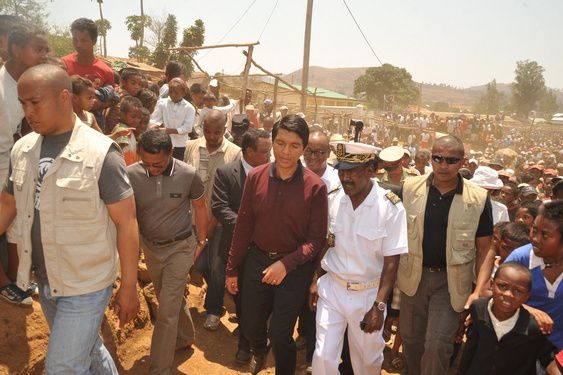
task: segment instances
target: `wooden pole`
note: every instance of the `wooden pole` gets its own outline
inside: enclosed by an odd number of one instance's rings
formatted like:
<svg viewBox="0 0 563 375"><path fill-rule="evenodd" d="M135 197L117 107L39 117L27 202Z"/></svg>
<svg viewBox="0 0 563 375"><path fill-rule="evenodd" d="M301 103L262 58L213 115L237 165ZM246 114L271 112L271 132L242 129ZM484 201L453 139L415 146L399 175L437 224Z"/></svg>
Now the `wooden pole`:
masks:
<svg viewBox="0 0 563 375"><path fill-rule="evenodd" d="M247 57L244 69L244 71L242 89L242 94L240 102L240 112L244 114L244 104L245 106L244 100L246 97L246 92L249 72L251 65L253 50L254 46L250 45L249 47L248 45L248 51L246 57Z"/></svg>
<svg viewBox="0 0 563 375"><path fill-rule="evenodd" d="M277 105L278 90L279 82L279 78L276 77L274 85L273 104L273 112L274 116L275 116ZM274 117L274 121L276 120Z"/></svg>
<svg viewBox="0 0 563 375"><path fill-rule="evenodd" d="M303 62L302 73L302 79L301 86L302 84L301 97L301 112L305 113L306 111L307 100L308 82L309 64L310 50L311 28L312 18L313 4L313 0L308 0L307 4L306 23L305 27L304 46Z"/></svg>
<svg viewBox="0 0 563 375"><path fill-rule="evenodd" d="M210 78L210 75L205 71L203 69L193 57L191 54L187 53L186 55L196 66L199 70L207 76L207 78Z"/></svg>
<svg viewBox="0 0 563 375"><path fill-rule="evenodd" d="M247 47L254 46L260 44L259 42L255 42L253 43L249 43L231 44L213 45L203 46L183 47L171 48L168 50L179 51L190 51L206 49L222 48L231 47Z"/></svg>

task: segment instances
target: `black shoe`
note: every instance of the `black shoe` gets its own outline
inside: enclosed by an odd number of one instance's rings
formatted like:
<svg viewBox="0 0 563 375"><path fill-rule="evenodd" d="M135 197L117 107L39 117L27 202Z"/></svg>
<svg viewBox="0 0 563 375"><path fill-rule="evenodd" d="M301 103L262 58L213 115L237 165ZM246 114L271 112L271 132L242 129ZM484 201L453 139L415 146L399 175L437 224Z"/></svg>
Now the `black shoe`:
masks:
<svg viewBox="0 0 563 375"><path fill-rule="evenodd" d="M235 359L236 363L241 364L246 364L250 362L251 357L250 353L241 349L239 349L236 354L235 357Z"/></svg>
<svg viewBox="0 0 563 375"><path fill-rule="evenodd" d="M257 375L264 367L266 362L267 354L266 352L266 354L258 355L252 355L252 357L250 363L250 371L252 375Z"/></svg>

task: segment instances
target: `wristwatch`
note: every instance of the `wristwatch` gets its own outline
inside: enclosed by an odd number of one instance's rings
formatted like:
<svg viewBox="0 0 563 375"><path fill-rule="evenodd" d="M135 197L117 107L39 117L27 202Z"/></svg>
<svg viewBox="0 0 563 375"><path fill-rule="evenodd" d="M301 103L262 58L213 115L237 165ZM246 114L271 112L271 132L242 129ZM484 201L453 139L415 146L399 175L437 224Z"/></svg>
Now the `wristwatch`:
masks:
<svg viewBox="0 0 563 375"><path fill-rule="evenodd" d="M208 239L206 238L202 240L199 240L198 238L197 243L199 245L204 246L208 243Z"/></svg>
<svg viewBox="0 0 563 375"><path fill-rule="evenodd" d="M375 301L375 303L374 304L379 311L384 312L387 306L385 302L381 302Z"/></svg>

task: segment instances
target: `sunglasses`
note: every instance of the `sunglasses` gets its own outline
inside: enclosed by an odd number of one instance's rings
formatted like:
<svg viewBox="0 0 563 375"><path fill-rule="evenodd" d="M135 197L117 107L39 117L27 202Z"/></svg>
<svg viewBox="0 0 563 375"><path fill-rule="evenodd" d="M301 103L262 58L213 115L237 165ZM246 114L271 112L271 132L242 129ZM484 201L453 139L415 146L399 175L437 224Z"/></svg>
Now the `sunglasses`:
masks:
<svg viewBox="0 0 563 375"><path fill-rule="evenodd" d="M440 164L445 161L448 165L452 165L457 163L462 160L460 159L462 158L452 157L446 157L438 155L432 155L431 157L434 163Z"/></svg>

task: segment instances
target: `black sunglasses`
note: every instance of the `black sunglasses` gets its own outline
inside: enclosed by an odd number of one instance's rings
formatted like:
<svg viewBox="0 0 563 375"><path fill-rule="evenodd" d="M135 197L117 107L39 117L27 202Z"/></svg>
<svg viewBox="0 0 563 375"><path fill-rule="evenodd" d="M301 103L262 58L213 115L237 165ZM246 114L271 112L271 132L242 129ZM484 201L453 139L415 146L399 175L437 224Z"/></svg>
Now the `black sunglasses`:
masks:
<svg viewBox="0 0 563 375"><path fill-rule="evenodd" d="M440 164L445 161L447 164L452 165L458 163L461 159L462 158L452 157L446 157L438 155L432 155L431 157L434 162L438 164Z"/></svg>

